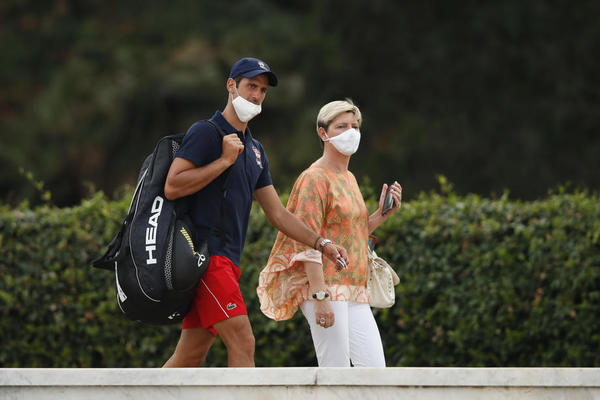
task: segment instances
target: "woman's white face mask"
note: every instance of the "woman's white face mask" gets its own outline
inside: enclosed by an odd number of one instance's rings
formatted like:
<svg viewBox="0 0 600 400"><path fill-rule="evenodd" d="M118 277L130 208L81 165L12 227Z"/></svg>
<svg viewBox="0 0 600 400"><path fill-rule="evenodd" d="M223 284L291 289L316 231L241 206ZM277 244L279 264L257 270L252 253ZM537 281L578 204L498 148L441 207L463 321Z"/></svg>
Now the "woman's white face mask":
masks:
<svg viewBox="0 0 600 400"><path fill-rule="evenodd" d="M232 104L237 115L239 120L244 123L249 121L261 112L261 106L253 103L245 99L241 95L240 97L239 93L236 86L235 89L237 96L236 98L232 100Z"/></svg>
<svg viewBox="0 0 600 400"><path fill-rule="evenodd" d="M359 130L352 128L347 130L336 136L331 138L327 137L324 141L329 141L340 153L344 155L349 156L355 153L359 146L361 135Z"/></svg>

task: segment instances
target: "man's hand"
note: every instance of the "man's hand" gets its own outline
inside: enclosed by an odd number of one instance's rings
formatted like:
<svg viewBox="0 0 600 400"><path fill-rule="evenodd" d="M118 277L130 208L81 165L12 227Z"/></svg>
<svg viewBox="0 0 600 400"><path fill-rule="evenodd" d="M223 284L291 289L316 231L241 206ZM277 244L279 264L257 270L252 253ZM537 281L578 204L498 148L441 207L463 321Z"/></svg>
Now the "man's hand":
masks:
<svg viewBox="0 0 600 400"><path fill-rule="evenodd" d="M244 149L244 145L236 133L232 133L223 137L222 150L222 156L220 156L230 164L228 165L233 165L237 159L238 155L242 153Z"/></svg>
<svg viewBox="0 0 600 400"><path fill-rule="evenodd" d="M346 249L333 243L327 243L321 250L324 255L328 258L336 263L336 269L339 271L343 269L347 268L348 262L347 253Z"/></svg>

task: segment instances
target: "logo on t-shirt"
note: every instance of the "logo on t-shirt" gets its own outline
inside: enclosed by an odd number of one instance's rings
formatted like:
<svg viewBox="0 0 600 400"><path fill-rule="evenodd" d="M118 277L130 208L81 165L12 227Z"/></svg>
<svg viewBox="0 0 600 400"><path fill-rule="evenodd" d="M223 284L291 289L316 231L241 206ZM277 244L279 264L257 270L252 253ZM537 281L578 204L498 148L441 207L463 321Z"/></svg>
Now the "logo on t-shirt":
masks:
<svg viewBox="0 0 600 400"><path fill-rule="evenodd" d="M259 150L254 146L253 145L253 150L255 154L256 158L257 165L262 169L263 168L261 158L261 154Z"/></svg>

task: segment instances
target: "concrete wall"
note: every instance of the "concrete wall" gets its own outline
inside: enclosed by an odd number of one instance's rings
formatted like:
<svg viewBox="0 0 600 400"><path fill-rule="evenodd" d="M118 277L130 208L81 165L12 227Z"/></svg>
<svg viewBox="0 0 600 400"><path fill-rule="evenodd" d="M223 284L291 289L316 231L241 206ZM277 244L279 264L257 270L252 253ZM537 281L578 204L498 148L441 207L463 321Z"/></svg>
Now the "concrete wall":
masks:
<svg viewBox="0 0 600 400"><path fill-rule="evenodd" d="M231 399L239 400L252 399L361 399L416 399L423 400L486 399L563 399L567 400L600 399L600 369L592 368L307 368L261 368L251 369L196 368L186 369L0 369L0 400L74 399L105 400L136 399L146 400Z"/></svg>

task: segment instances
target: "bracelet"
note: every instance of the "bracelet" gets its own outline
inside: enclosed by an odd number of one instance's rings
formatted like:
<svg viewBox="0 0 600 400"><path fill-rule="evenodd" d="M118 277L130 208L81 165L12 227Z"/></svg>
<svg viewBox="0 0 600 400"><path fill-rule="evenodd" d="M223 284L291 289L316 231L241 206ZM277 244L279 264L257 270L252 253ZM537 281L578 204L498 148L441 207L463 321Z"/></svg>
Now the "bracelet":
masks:
<svg viewBox="0 0 600 400"><path fill-rule="evenodd" d="M317 236L317 237L313 245L313 249L318 250L317 248L317 244L321 238L321 236Z"/></svg>
<svg viewBox="0 0 600 400"><path fill-rule="evenodd" d="M321 252L324 251L325 246L328 244L332 244L333 242L329 239L324 238L319 244L319 248L321 249Z"/></svg>

